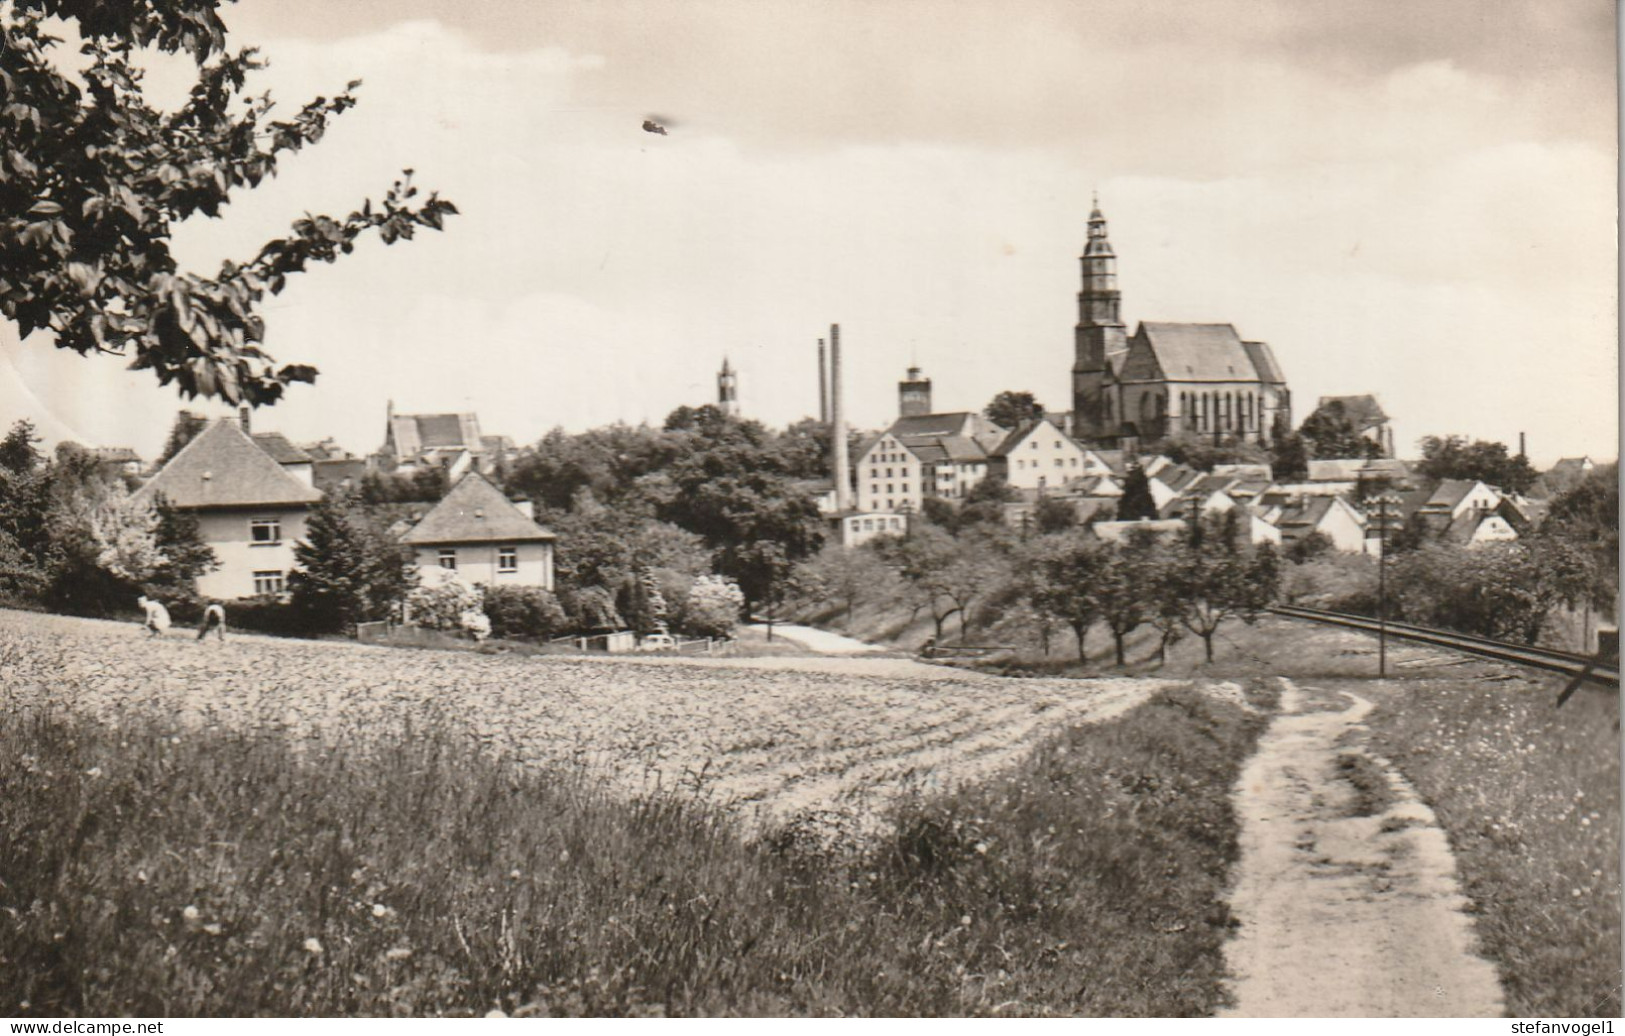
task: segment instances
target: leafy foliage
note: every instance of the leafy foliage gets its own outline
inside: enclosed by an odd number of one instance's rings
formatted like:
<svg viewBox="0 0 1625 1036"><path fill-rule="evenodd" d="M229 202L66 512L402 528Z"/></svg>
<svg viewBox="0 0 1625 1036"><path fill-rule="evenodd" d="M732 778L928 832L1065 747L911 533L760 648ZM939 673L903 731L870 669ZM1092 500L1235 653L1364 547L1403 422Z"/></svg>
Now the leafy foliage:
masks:
<svg viewBox="0 0 1625 1036"><path fill-rule="evenodd" d="M721 575L704 575L694 580L683 603L677 624L680 631L696 636L731 637L737 626L746 598L738 585Z"/></svg>
<svg viewBox="0 0 1625 1036"><path fill-rule="evenodd" d="M490 622L492 635L501 638L525 637L544 638L560 632L566 628L568 620L555 595L543 588L531 586L488 586L483 589L483 610Z"/></svg>
<svg viewBox="0 0 1625 1036"><path fill-rule="evenodd" d="M354 494L340 491L325 497L311 509L306 525L306 539L294 548L299 567L288 578L294 606L308 614L312 627L327 631L353 630L356 623L392 619L417 582L417 568L410 549L400 545Z"/></svg>
<svg viewBox="0 0 1625 1036"><path fill-rule="evenodd" d="M1044 407L1037 401L1032 392L1005 390L997 394L984 409L984 415L995 424L1005 429L1015 429L1023 422L1042 418L1045 413Z"/></svg>
<svg viewBox="0 0 1625 1036"><path fill-rule="evenodd" d="M1117 503L1116 518L1120 521L1133 521L1143 519L1154 519L1158 517L1159 512L1150 487L1150 481L1142 466L1136 463L1129 466L1125 476L1122 495Z"/></svg>
<svg viewBox="0 0 1625 1036"><path fill-rule="evenodd" d="M1357 426L1347 413L1344 402L1336 398L1327 400L1304 420L1297 432L1310 458L1374 458L1381 456L1381 448L1377 443L1361 435Z"/></svg>
<svg viewBox="0 0 1625 1036"><path fill-rule="evenodd" d="M216 217L233 194L273 176L283 155L320 141L332 119L354 105L357 80L333 97L317 97L286 119L274 118L270 95L246 95L248 76L263 65L251 48L228 54L218 0L144 0L118 5L90 0L20 0L0 10L5 42L0 61L5 103L0 111L0 220L0 314L16 322L22 337L47 329L61 349L122 356L188 396L213 396L257 405L276 402L289 384L313 381L318 371L302 363L278 367L262 347L264 322L257 309L309 264L336 260L372 229L387 243L412 236L417 227L439 228L456 207L432 194L420 203L408 169L376 206L370 200L347 216L306 215L242 262L226 261L212 276L181 271L170 249L176 226L195 216ZM134 48L190 54L198 69L188 100L172 113L148 104ZM75 77L54 52L61 41L47 32L46 16L59 18L78 28L86 63Z"/></svg>
<svg viewBox="0 0 1625 1036"><path fill-rule="evenodd" d="M1416 473L1431 479L1457 479L1482 481L1501 490L1516 493L1525 493L1538 476L1523 455L1510 455L1504 443L1476 440L1470 443L1462 436L1425 436L1421 442L1423 457L1415 466Z"/></svg>
<svg viewBox="0 0 1625 1036"><path fill-rule="evenodd" d="M160 467L164 465L192 440L208 426L208 420L203 416L188 410L183 409L177 412L164 446L156 463Z"/></svg>

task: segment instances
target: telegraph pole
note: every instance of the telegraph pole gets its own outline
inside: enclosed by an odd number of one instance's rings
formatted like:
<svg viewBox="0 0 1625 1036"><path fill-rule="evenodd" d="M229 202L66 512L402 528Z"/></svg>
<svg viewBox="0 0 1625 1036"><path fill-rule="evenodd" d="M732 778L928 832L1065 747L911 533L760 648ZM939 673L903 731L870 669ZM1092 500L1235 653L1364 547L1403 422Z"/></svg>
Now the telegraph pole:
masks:
<svg viewBox="0 0 1625 1036"><path fill-rule="evenodd" d="M1398 507L1402 502L1398 497L1390 493L1384 493L1373 500L1378 505L1379 539L1379 678L1386 679L1386 627L1387 623L1386 568L1387 545L1389 528L1388 512L1390 507Z"/></svg>

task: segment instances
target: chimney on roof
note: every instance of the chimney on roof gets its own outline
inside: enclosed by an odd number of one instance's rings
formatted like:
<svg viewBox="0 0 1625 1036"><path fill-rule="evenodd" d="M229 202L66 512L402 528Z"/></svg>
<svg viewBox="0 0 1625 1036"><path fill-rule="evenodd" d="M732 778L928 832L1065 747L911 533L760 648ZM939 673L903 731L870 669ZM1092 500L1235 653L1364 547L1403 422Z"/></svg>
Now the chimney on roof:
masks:
<svg viewBox="0 0 1625 1036"><path fill-rule="evenodd" d="M252 434L251 427L251 415L252 409L248 403L243 403L239 405L238 412L239 424L242 430L245 435Z"/></svg>

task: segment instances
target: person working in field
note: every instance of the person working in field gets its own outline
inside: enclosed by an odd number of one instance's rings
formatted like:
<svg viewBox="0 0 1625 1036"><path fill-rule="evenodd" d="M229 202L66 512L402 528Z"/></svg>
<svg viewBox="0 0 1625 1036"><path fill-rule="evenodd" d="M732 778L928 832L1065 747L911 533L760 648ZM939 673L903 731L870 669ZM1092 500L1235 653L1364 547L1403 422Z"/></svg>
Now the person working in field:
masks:
<svg viewBox="0 0 1625 1036"><path fill-rule="evenodd" d="M223 607L218 601L211 601L204 611L199 627L197 639L201 641L205 639L208 633L212 630L216 632L219 640L223 642L225 625L225 615Z"/></svg>
<svg viewBox="0 0 1625 1036"><path fill-rule="evenodd" d="M166 607L159 601L150 599L143 595L137 600L145 613L144 628L154 637L162 635L170 627L171 621Z"/></svg>

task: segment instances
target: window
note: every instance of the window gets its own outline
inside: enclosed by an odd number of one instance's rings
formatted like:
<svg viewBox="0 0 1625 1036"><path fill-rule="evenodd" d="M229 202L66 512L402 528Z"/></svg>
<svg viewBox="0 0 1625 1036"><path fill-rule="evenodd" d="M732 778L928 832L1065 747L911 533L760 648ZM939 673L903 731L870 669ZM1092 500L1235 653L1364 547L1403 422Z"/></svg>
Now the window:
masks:
<svg viewBox="0 0 1625 1036"><path fill-rule="evenodd" d="M895 477L893 475L893 470L890 466L886 470L886 477L889 478Z"/></svg>
<svg viewBox="0 0 1625 1036"><path fill-rule="evenodd" d="M1031 448L1038 449L1039 443L1035 441L1031 443Z"/></svg>
<svg viewBox="0 0 1625 1036"><path fill-rule="evenodd" d="M255 518L250 521L250 538L251 545L277 545L282 542L280 518Z"/></svg>
<svg viewBox="0 0 1625 1036"><path fill-rule="evenodd" d="M864 531L873 531L875 522L874 518L864 519Z"/></svg>
<svg viewBox="0 0 1625 1036"><path fill-rule="evenodd" d="M253 575L255 595L259 596L279 594L284 591L284 572L271 570L269 571L255 571Z"/></svg>
<svg viewBox="0 0 1625 1036"><path fill-rule="evenodd" d="M1055 458L1054 465L1055 467L1059 468L1064 466L1064 458Z"/></svg>
<svg viewBox="0 0 1625 1036"><path fill-rule="evenodd" d="M443 548L438 551L438 564L440 568L451 570L456 570L457 566L457 551L453 548Z"/></svg>
<svg viewBox="0 0 1625 1036"><path fill-rule="evenodd" d="M498 558L497 569L499 573L514 573L518 571L517 548L513 546L498 547Z"/></svg>
<svg viewBox="0 0 1625 1036"><path fill-rule="evenodd" d="M901 518L894 517L890 519L891 528L896 529L901 529Z"/></svg>

